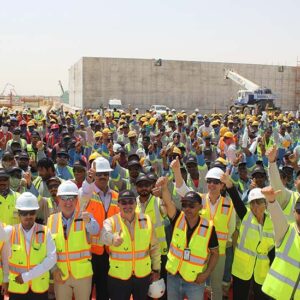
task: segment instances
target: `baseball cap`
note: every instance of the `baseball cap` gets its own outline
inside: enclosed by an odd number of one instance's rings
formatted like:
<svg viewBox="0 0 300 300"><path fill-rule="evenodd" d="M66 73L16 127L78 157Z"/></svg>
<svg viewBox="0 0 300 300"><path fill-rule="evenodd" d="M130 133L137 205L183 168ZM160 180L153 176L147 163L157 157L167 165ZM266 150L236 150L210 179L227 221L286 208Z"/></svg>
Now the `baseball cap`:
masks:
<svg viewBox="0 0 300 300"><path fill-rule="evenodd" d="M183 201L198 202L200 204L202 204L202 199L199 193L192 191L190 191L186 193L184 197L182 197L181 202Z"/></svg>
<svg viewBox="0 0 300 300"><path fill-rule="evenodd" d="M134 193L130 190L124 190L120 192L118 197L118 201L122 200L133 199L136 201L136 197Z"/></svg>
<svg viewBox="0 0 300 300"><path fill-rule="evenodd" d="M189 164L196 164L197 165L198 164L197 159L195 156L191 155L189 155L186 159L185 163L186 165Z"/></svg>

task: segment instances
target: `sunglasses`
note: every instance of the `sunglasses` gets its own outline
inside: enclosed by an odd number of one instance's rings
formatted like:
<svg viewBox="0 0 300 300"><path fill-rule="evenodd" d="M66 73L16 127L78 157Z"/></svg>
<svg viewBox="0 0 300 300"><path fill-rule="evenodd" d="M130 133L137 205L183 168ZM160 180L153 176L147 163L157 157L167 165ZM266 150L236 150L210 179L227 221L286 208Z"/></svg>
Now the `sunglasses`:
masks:
<svg viewBox="0 0 300 300"><path fill-rule="evenodd" d="M221 183L221 181L217 179L209 178L211 179L207 179L206 181L208 185L209 184L211 183L216 185Z"/></svg>
<svg viewBox="0 0 300 300"><path fill-rule="evenodd" d="M103 176L108 177L109 176L109 172L96 172L96 176L99 177Z"/></svg>
<svg viewBox="0 0 300 300"><path fill-rule="evenodd" d="M181 208L189 208L194 209L195 207L195 203L189 202L182 202L181 206L183 207Z"/></svg>
<svg viewBox="0 0 300 300"><path fill-rule="evenodd" d="M64 196L60 196L61 198L61 200L66 201L75 201L77 198L77 196L73 195L68 195L70 196L66 195Z"/></svg>
<svg viewBox="0 0 300 300"><path fill-rule="evenodd" d="M120 204L125 206L126 205L133 205L135 202L135 200L133 199L124 200L126 199L122 200L117 201L120 203Z"/></svg>
<svg viewBox="0 0 300 300"><path fill-rule="evenodd" d="M257 205L265 204L266 203L265 199L256 199L252 201Z"/></svg>
<svg viewBox="0 0 300 300"><path fill-rule="evenodd" d="M20 211L18 212L20 216L28 216L26 215L34 216L36 213L36 211L34 210L30 211Z"/></svg>

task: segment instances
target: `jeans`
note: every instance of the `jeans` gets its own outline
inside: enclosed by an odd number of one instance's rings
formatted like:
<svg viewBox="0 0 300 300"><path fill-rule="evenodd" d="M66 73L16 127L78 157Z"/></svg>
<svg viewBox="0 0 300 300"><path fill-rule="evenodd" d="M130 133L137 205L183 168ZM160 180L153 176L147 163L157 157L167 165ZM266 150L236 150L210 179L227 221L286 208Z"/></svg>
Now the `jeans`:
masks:
<svg viewBox="0 0 300 300"><path fill-rule="evenodd" d="M231 282L231 272L233 260L233 247L231 246L226 248L226 256L224 272L223 279L223 283L227 283L229 286Z"/></svg>
<svg viewBox="0 0 300 300"><path fill-rule="evenodd" d="M170 300L182 300L186 297L190 300L203 300L204 298L205 284L198 284L185 281L179 274L174 275L168 274L167 280L168 298Z"/></svg>

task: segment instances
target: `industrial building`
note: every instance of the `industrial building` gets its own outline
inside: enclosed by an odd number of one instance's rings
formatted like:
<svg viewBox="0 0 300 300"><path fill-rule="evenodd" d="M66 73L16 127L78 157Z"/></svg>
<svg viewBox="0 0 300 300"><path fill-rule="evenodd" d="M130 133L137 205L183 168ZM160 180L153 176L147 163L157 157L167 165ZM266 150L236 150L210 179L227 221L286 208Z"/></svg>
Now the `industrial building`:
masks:
<svg viewBox="0 0 300 300"><path fill-rule="evenodd" d="M100 57L83 57L69 69L69 104L79 108L91 108L96 109L102 106L107 106L108 100L114 98L121 99L125 108L130 104L132 108L138 107L142 110L148 108L153 104L163 104L171 108L182 109L189 111L199 107L202 112L218 111L223 112L228 110L241 87L230 80L224 79L224 69L232 69L259 85L270 88L277 97L275 106L279 106L284 110L299 110L300 98L300 66L283 66L233 63L184 61L157 59L105 58Z"/></svg>

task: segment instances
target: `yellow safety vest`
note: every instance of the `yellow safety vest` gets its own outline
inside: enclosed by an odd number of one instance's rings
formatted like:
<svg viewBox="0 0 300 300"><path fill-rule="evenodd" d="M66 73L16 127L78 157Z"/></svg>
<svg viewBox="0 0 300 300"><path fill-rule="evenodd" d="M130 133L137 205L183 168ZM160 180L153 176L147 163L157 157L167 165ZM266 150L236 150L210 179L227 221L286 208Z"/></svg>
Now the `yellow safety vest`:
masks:
<svg viewBox="0 0 300 300"><path fill-rule="evenodd" d="M67 280L71 274L75 279L79 279L91 276L93 274L91 262L91 246L87 239L87 236L84 222L78 211L75 211L75 215L69 229L69 232L65 240L64 235L62 217L62 213L57 213L49 216L47 228L49 228L56 245L57 253L57 265L64 275L63 280Z"/></svg>
<svg viewBox="0 0 300 300"><path fill-rule="evenodd" d="M266 213L264 223L262 227L262 235L260 232L259 224L256 218L249 209L242 221L237 244L234 254L234 258L232 268L232 274L237 277L243 280L250 280L253 274L255 282L262 285L270 267L270 261L267 253L275 246L273 224L269 216Z"/></svg>
<svg viewBox="0 0 300 300"><path fill-rule="evenodd" d="M287 219L290 224L294 222L294 206L297 200L300 196L299 192L295 192L294 190L291 195L289 201L287 205L283 210L283 212Z"/></svg>
<svg viewBox="0 0 300 300"><path fill-rule="evenodd" d="M221 196L215 209L214 215L213 216L210 210L209 199L208 194L203 194L205 195L201 195L203 200L203 209L201 213L202 217L207 219L211 224L215 226L216 232L218 238L219 248L219 255L225 255L226 248L226 244L228 239L229 227L229 223L233 208L233 205L231 200Z"/></svg>
<svg viewBox="0 0 300 300"><path fill-rule="evenodd" d="M300 285L298 280L300 267L300 238L296 226L298 226L294 223L289 225L289 228L280 246L276 250L276 255L267 276L265 280L262 288L263 292L275 299L286 300L294 299L295 300L300 299Z"/></svg>
<svg viewBox="0 0 300 300"><path fill-rule="evenodd" d="M7 196L6 198L0 195L0 220L1 222L6 224L7 225L14 225L19 223L18 211L15 208L16 200L20 194L11 190Z"/></svg>
<svg viewBox="0 0 300 300"><path fill-rule="evenodd" d="M12 232L10 241L11 255L9 258L9 286L8 288L9 292L20 294L26 294L31 289L35 293L43 293L47 291L49 287L49 280L50 276L48 271L44 273L40 276L28 282L21 284L15 283L15 278L20 274L27 272L42 262L47 256L47 248L46 227L35 223L31 240L29 255L28 253L27 255L25 238L20 224L12 226Z"/></svg>
<svg viewBox="0 0 300 300"><path fill-rule="evenodd" d="M120 232L121 228L123 233L122 232L123 243L118 247L110 246L109 261L110 266L109 269L109 276L123 280L126 280L133 276L140 278L148 276L151 272L151 260L149 255L152 232L152 224L149 216L142 213L135 213L134 236L132 237L126 225L119 214L117 214L108 219L112 220L113 229L113 233Z"/></svg>
<svg viewBox="0 0 300 300"><path fill-rule="evenodd" d="M184 214L182 211L177 220L174 228L168 256L168 260L166 266L166 270L170 273L174 275L178 272L186 282L194 282L196 279L198 274L206 270L209 252L208 246L212 231L212 227L206 219L201 218L199 224L195 230L190 240L188 246L186 237L187 229L187 225ZM185 259L184 254L185 248L190 250L189 259Z"/></svg>
<svg viewBox="0 0 300 300"><path fill-rule="evenodd" d="M160 202L159 204L160 199L152 195L145 209L144 213L148 215L150 218L155 230L156 236L160 244L161 254L162 255L167 255L168 249L166 239L164 224L164 219L160 212ZM141 212L141 206L138 204L136 208L136 212Z"/></svg>

